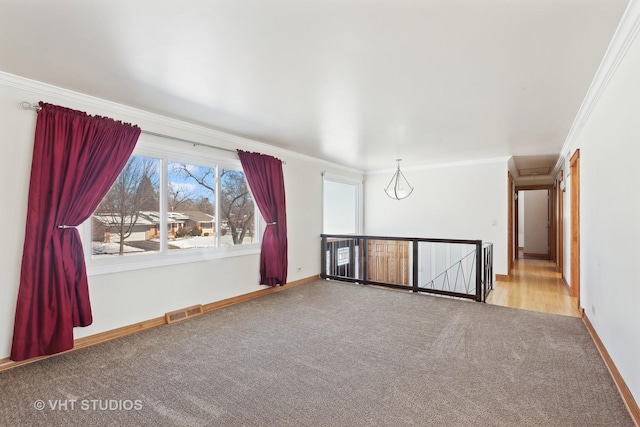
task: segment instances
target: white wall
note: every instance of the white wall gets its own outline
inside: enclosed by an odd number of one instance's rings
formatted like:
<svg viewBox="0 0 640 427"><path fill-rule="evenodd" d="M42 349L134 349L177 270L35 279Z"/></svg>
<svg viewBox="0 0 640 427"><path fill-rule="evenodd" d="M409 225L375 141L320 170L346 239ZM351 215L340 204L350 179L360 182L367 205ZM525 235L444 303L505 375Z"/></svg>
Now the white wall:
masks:
<svg viewBox="0 0 640 427"><path fill-rule="evenodd" d="M284 172L287 203L289 254L288 282L320 274L320 250L319 237L322 225L322 171L330 171L361 179L362 174L252 141L224 134L53 87L0 73L0 180L5 183L0 190L0 221L4 224L2 240L4 249L0 262L2 281L0 288L0 358L9 357L18 287L26 218L27 200L36 113L18 108L21 101L43 101L138 124L142 129L230 148L248 149L274 155L286 161ZM259 255L250 255L202 262L89 277L89 285L95 324L85 328L75 328L75 338L94 334L161 316L166 312L194 304L204 304L254 291L265 287L259 285Z"/></svg>
<svg viewBox="0 0 640 427"><path fill-rule="evenodd" d="M465 239L480 239L494 244L494 274L507 274L507 158L484 162L419 169L403 169L404 174L415 189L410 197L399 201L391 199L385 194L384 189L394 171L366 175L364 188L365 234L410 237Z"/></svg>
<svg viewBox="0 0 640 427"><path fill-rule="evenodd" d="M527 190L520 193L526 193L526 197L524 200L524 209L525 213L524 228L525 242L523 246L525 254L548 254L548 190Z"/></svg>
<svg viewBox="0 0 640 427"><path fill-rule="evenodd" d="M636 37L566 157L570 157L576 147L580 149L580 208L581 304L637 402L640 402L640 310L638 306L640 299L640 277L638 245L640 238L640 208L638 162L640 155L640 78L640 41ZM570 182L567 182L567 196L570 191ZM571 213L567 203L565 213ZM570 171L566 162L564 171Z"/></svg>

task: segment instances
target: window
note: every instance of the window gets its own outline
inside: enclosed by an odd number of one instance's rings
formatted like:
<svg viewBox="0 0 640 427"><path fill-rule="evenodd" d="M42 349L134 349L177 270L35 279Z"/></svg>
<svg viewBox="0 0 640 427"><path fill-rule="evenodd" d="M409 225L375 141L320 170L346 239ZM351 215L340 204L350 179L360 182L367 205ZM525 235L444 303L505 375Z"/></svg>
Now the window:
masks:
<svg viewBox="0 0 640 427"><path fill-rule="evenodd" d="M216 231L213 227L213 221L215 217L215 187L216 167L169 161L168 166L168 174L167 197L168 211L167 228L169 249L175 249L216 248Z"/></svg>
<svg viewBox="0 0 640 427"><path fill-rule="evenodd" d="M328 234L356 234L361 233L361 214L362 210L361 191L362 185L361 181L354 180L347 178L332 176L325 173L323 176L323 233Z"/></svg>
<svg viewBox="0 0 640 427"><path fill-rule="evenodd" d="M138 156L133 155L129 160L93 215L91 223L91 252L93 257L116 255L120 256L130 254L145 252L156 252L160 251L159 238L160 211L159 186L159 174L160 160L155 158Z"/></svg>
<svg viewBox="0 0 640 427"><path fill-rule="evenodd" d="M260 217L247 184L239 162L234 159L221 160L199 150L195 153L159 147L140 141L134 153L91 218L84 226L84 240L92 242L85 249L89 274L97 274L255 253L259 253L260 248L258 242Z"/></svg>
<svg viewBox="0 0 640 427"><path fill-rule="evenodd" d="M238 170L222 169L220 175L220 218L222 219L221 228L221 245L233 245L249 243L254 243L256 237L254 224L256 213L256 208L243 172Z"/></svg>

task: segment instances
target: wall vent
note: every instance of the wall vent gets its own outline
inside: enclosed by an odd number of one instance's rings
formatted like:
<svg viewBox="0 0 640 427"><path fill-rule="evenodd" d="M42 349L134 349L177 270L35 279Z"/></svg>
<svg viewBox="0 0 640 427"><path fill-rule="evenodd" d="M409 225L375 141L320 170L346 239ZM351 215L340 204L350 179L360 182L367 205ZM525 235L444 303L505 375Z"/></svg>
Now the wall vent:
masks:
<svg viewBox="0 0 640 427"><path fill-rule="evenodd" d="M165 314L166 323L169 324L175 323L186 319L195 317L200 315L204 313L202 305L193 306L170 312Z"/></svg>

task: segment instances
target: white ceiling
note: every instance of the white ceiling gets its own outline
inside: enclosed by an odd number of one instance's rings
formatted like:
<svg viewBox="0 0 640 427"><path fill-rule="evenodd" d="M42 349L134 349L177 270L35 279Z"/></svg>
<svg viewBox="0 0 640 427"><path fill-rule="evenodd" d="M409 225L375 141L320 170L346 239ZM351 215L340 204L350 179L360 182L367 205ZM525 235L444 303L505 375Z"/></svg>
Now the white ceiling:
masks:
<svg viewBox="0 0 640 427"><path fill-rule="evenodd" d="M193 0L185 3L171 0L0 0L0 70L253 139L362 170L393 168L398 157L404 166L421 165L507 156L556 158L629 0Z"/></svg>

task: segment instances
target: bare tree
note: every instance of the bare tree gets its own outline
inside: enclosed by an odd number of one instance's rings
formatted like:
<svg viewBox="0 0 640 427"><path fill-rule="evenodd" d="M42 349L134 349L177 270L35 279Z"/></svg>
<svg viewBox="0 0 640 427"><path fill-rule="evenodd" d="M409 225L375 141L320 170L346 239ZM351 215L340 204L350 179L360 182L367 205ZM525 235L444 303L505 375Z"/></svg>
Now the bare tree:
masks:
<svg viewBox="0 0 640 427"><path fill-rule="evenodd" d="M231 232L234 245L242 243L246 235L253 237L254 211L255 213L254 203L247 185L243 172L234 170L222 170L220 177L220 212L223 218L227 220L227 223Z"/></svg>
<svg viewBox="0 0 640 427"><path fill-rule="evenodd" d="M222 170L220 176L220 211L221 218L227 225L231 234L234 244L241 244L247 235L253 237L254 212L254 204L243 174L241 171L229 170ZM174 166L174 171L181 173L184 177L192 180L215 195L215 169L202 167L198 168L194 168L184 164Z"/></svg>
<svg viewBox="0 0 640 427"><path fill-rule="evenodd" d="M125 240L130 237L139 219L142 210L155 206L157 211L158 164L156 159L132 156L127 163L98 208L97 214L108 219L108 225L111 232L119 236L119 254L123 256Z"/></svg>
<svg viewBox="0 0 640 427"><path fill-rule="evenodd" d="M195 203L194 209L208 214L213 215L215 211L214 206L210 201L208 197L201 196Z"/></svg>
<svg viewBox="0 0 640 427"><path fill-rule="evenodd" d="M168 188L168 197L167 199L168 207L171 212L178 211L180 207L184 207L191 204L193 197L193 193L187 190L186 186L181 186L175 183L169 183Z"/></svg>
<svg viewBox="0 0 640 427"><path fill-rule="evenodd" d="M159 197L157 189L158 183L157 172L151 169L146 171L152 166L144 166L145 170L141 178L138 190L138 199L140 203L139 209L142 211L154 211L158 209L159 203ZM150 175L155 175L153 180ZM152 161L154 159L147 159Z"/></svg>

